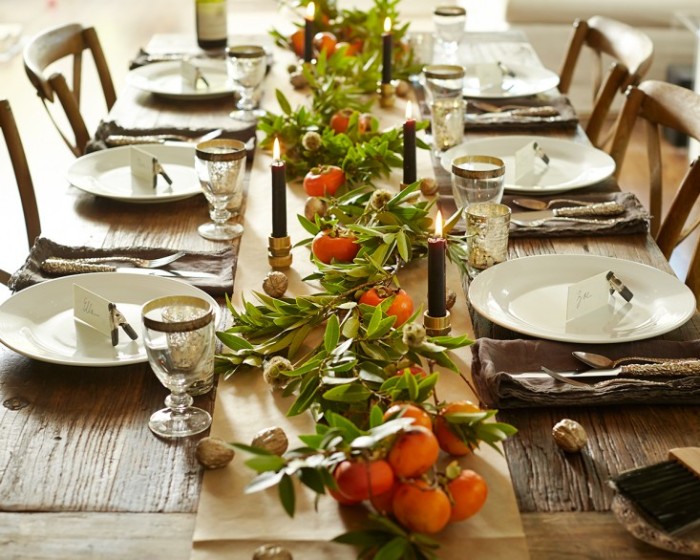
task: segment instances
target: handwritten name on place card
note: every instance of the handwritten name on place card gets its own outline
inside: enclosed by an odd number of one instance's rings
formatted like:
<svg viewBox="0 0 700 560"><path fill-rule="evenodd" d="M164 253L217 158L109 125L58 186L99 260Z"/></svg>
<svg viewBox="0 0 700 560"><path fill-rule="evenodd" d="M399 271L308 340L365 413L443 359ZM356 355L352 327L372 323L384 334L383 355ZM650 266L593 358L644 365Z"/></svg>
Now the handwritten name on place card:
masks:
<svg viewBox="0 0 700 560"><path fill-rule="evenodd" d="M610 292L610 286L607 276L607 272L596 275L574 284L568 288L566 318L568 322L588 316L592 318L598 317L599 313L603 312L607 313L609 308Z"/></svg>
<svg viewBox="0 0 700 560"><path fill-rule="evenodd" d="M102 333L106 335L111 336L113 324L111 320L109 307L110 303L107 299L75 283L73 286L74 310L74 317L78 319Z"/></svg>

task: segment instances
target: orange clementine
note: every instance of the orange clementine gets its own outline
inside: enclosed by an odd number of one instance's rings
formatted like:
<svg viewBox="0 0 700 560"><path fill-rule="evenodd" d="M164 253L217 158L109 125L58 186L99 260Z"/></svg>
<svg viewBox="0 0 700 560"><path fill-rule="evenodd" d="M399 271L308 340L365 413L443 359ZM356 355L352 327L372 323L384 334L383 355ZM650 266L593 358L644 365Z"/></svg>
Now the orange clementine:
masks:
<svg viewBox="0 0 700 560"><path fill-rule="evenodd" d="M333 474L340 494L348 500L356 502L368 499L372 495L382 494L390 489L394 482L394 473L388 462L384 460L367 461L360 459L356 460L345 460L338 464Z"/></svg>
<svg viewBox="0 0 700 560"><path fill-rule="evenodd" d="M290 44L294 53L299 57L304 57L305 39L305 33L304 29L297 29L290 37Z"/></svg>
<svg viewBox="0 0 700 560"><path fill-rule="evenodd" d="M416 376L420 379L427 377L427 373L422 367L418 366L409 366L396 371L396 376L402 376L407 372L412 374L412 375Z"/></svg>
<svg viewBox="0 0 700 560"><path fill-rule="evenodd" d="M439 444L433 432L422 426L411 426L399 434L392 446L387 456L388 462L397 477L404 478L418 477L430 469L436 461L439 455Z"/></svg>
<svg viewBox="0 0 700 560"><path fill-rule="evenodd" d="M451 511L450 501L446 493L439 488L432 487L422 479L418 479L401 483L397 485L392 502L393 512L398 521L409 530L424 533L436 533L442 530L449 522Z"/></svg>
<svg viewBox="0 0 700 560"><path fill-rule="evenodd" d="M447 491L451 499L452 505L452 512L450 518L450 522L460 521L468 518L479 512L483 506L487 498L488 492L488 487L486 482L479 474L472 470L464 468L458 476L447 484Z"/></svg>
<svg viewBox="0 0 700 560"><path fill-rule="evenodd" d="M473 446L466 443L453 431L444 416L453 413L464 413L479 412L481 408L468 401L456 401L449 404L442 408L439 413L435 418L433 429L442 450L454 456L463 456L468 454L472 451Z"/></svg>
<svg viewBox="0 0 700 560"><path fill-rule="evenodd" d="M396 403L389 407L384 414L383 418L385 422L389 420L401 417L404 418L410 418L414 419L413 426L422 426L432 431L432 420L430 415L422 408L412 403L404 402L406 403Z"/></svg>
<svg viewBox="0 0 700 560"><path fill-rule="evenodd" d="M393 484L389 490L380 494L370 496L370 502L377 512L385 516L393 513L392 503L394 494L396 488L396 484Z"/></svg>

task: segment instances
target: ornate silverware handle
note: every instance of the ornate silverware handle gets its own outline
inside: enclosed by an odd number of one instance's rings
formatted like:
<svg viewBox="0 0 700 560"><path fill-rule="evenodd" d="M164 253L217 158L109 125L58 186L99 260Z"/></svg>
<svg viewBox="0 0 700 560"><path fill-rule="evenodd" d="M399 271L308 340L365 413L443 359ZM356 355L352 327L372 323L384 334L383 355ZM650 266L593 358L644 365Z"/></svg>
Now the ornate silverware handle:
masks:
<svg viewBox="0 0 700 560"><path fill-rule="evenodd" d="M678 361L653 364L634 364L621 366L619 375L627 377L683 377L695 375L700 375L700 359L690 359L683 361Z"/></svg>
<svg viewBox="0 0 700 560"><path fill-rule="evenodd" d="M114 272L117 268L111 265L90 263L67 259L49 258L42 262L41 267L41 271L54 275L65 275L92 272Z"/></svg>
<svg viewBox="0 0 700 560"><path fill-rule="evenodd" d="M106 145L114 147L138 144L161 144L167 141L181 141L186 142L192 139L188 137L177 135L141 135L137 136L117 135L109 135L105 140Z"/></svg>
<svg viewBox="0 0 700 560"><path fill-rule="evenodd" d="M604 216L614 216L622 214L625 210L624 206L614 201L610 201L608 202L596 203L584 206L574 207L564 207L553 210L555 216L562 217Z"/></svg>

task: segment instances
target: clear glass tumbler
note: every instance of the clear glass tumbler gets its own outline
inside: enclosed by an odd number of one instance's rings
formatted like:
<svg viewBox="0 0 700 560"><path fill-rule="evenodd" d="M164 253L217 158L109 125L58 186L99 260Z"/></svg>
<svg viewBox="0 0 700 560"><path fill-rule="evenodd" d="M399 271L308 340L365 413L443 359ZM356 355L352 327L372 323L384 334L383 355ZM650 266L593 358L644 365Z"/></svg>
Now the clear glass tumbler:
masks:
<svg viewBox="0 0 700 560"><path fill-rule="evenodd" d="M165 296L146 302L141 311L144 342L150 366L162 384L171 392L165 400L166 407L154 413L149 419L149 428L158 435L169 438L190 436L206 430L211 425L211 416L207 411L192 406L193 398L188 392L213 365L215 346L214 310L209 301L195 296Z"/></svg>
<svg viewBox="0 0 700 560"><path fill-rule="evenodd" d="M451 167L452 191L457 207L466 208L475 203L487 202L500 203L504 192L505 164L500 158L482 155L465 155L453 159Z"/></svg>
<svg viewBox="0 0 700 560"><path fill-rule="evenodd" d="M243 142L231 139L214 139L197 144L195 151L195 168L203 191L210 204L210 217L214 220L198 227L199 234L208 239L215 240L231 240L243 234L243 226L237 223L228 225L227 221L238 211L230 209L231 202L242 197L243 178L245 169L246 148Z"/></svg>
<svg viewBox="0 0 700 560"><path fill-rule="evenodd" d="M459 44L463 37L465 32L466 18L466 11L463 7L452 5L445 5L436 7L433 13L433 21L438 42L438 52L442 62L456 62Z"/></svg>

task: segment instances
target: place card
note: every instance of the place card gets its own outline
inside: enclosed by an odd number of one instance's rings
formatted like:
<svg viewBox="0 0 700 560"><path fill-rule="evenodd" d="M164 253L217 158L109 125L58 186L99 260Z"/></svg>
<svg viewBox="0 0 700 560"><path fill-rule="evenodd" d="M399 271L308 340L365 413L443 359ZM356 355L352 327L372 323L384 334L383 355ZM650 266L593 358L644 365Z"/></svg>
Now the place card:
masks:
<svg viewBox="0 0 700 560"><path fill-rule="evenodd" d="M180 71L184 88L197 89L198 82L203 78L202 73L200 68L187 60L181 60ZM206 80L203 81L206 85Z"/></svg>
<svg viewBox="0 0 700 560"><path fill-rule="evenodd" d="M533 175L535 171L536 152L534 147L535 143L533 140L515 152L515 182L522 182L524 178Z"/></svg>
<svg viewBox="0 0 700 560"><path fill-rule="evenodd" d="M566 323L576 320L586 319L587 320L607 320L610 312L610 284L608 278L608 272L603 272L574 284L568 287L566 314Z"/></svg>
<svg viewBox="0 0 700 560"><path fill-rule="evenodd" d="M479 82L479 86L482 91L489 90L498 90L502 89L503 79L503 73L501 68L498 63L485 63L476 65L476 74Z"/></svg>
<svg viewBox="0 0 700 560"><path fill-rule="evenodd" d="M132 175L137 178L142 179L152 185L152 189L156 189L157 183L158 175L162 175L168 184L172 186L172 181L163 168L156 157L149 153L131 145L130 150L130 162Z"/></svg>
<svg viewBox="0 0 700 560"><path fill-rule="evenodd" d="M74 317L90 326L100 332L111 337L113 333L113 326L112 315L110 309L111 302L99 295L77 284L73 284L74 313Z"/></svg>

